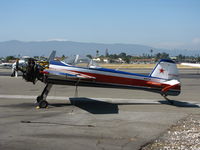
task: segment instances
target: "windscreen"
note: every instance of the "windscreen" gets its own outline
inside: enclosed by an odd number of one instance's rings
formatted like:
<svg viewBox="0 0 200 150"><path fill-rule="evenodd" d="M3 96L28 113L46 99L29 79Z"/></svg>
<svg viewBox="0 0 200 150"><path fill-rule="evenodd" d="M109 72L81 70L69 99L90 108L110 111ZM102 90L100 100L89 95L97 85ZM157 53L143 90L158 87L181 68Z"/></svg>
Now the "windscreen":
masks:
<svg viewBox="0 0 200 150"><path fill-rule="evenodd" d="M73 55L75 56L67 57L64 61L65 63L71 65L81 67L93 68L97 67L97 64L91 59L90 58L78 55Z"/></svg>

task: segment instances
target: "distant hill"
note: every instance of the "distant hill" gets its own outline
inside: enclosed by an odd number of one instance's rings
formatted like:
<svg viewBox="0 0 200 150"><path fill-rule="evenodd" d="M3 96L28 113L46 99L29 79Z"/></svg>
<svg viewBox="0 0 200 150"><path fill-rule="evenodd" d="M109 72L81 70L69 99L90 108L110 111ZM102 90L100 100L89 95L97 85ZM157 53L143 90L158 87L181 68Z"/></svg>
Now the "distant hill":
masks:
<svg viewBox="0 0 200 150"><path fill-rule="evenodd" d="M133 44L114 44L92 43L75 42L69 41L36 41L26 42L14 40L10 41L0 42L0 56L16 55L16 56L20 54L21 55L38 56L45 55L43 56L48 56L52 50L56 50L58 55L62 55L69 56L75 54L87 55L88 54L95 56L96 52L96 50L99 50L100 55L105 54L106 49L108 49L108 52L111 54L124 52L131 55L135 55L150 54L150 49L154 49L154 53L162 52L166 52L172 55L179 54L192 55L199 54L200 52L194 51L173 50L156 49L152 47L143 45Z"/></svg>

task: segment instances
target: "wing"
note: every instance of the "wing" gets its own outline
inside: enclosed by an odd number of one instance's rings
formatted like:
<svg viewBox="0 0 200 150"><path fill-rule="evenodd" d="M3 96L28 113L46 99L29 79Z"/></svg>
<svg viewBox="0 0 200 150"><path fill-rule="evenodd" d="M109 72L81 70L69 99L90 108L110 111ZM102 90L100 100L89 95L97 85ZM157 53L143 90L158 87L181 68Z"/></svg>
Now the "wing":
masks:
<svg viewBox="0 0 200 150"><path fill-rule="evenodd" d="M50 69L46 69L42 71L42 73L47 74L56 75L60 76L64 76L73 78L84 79L97 79L95 77L87 75L83 73L81 73L65 70L60 70Z"/></svg>

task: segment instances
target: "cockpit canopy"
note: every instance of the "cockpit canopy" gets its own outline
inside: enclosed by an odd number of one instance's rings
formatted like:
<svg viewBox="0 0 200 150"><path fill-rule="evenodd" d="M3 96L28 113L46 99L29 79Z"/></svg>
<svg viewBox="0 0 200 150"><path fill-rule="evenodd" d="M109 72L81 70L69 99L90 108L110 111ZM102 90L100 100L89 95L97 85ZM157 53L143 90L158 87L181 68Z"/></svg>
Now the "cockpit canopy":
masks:
<svg viewBox="0 0 200 150"><path fill-rule="evenodd" d="M91 59L90 58L78 55L74 55L74 56L66 58L64 61L66 64L80 67L94 68L99 67L96 63L97 62L95 62Z"/></svg>

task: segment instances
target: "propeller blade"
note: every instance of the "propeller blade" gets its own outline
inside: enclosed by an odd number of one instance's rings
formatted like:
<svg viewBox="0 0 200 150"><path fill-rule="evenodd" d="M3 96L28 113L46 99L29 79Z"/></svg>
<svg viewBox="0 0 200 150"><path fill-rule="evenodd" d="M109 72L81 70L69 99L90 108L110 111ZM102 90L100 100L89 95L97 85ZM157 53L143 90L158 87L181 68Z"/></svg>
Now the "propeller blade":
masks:
<svg viewBox="0 0 200 150"><path fill-rule="evenodd" d="M20 70L19 69L19 59L17 57L16 64L16 71Z"/></svg>

